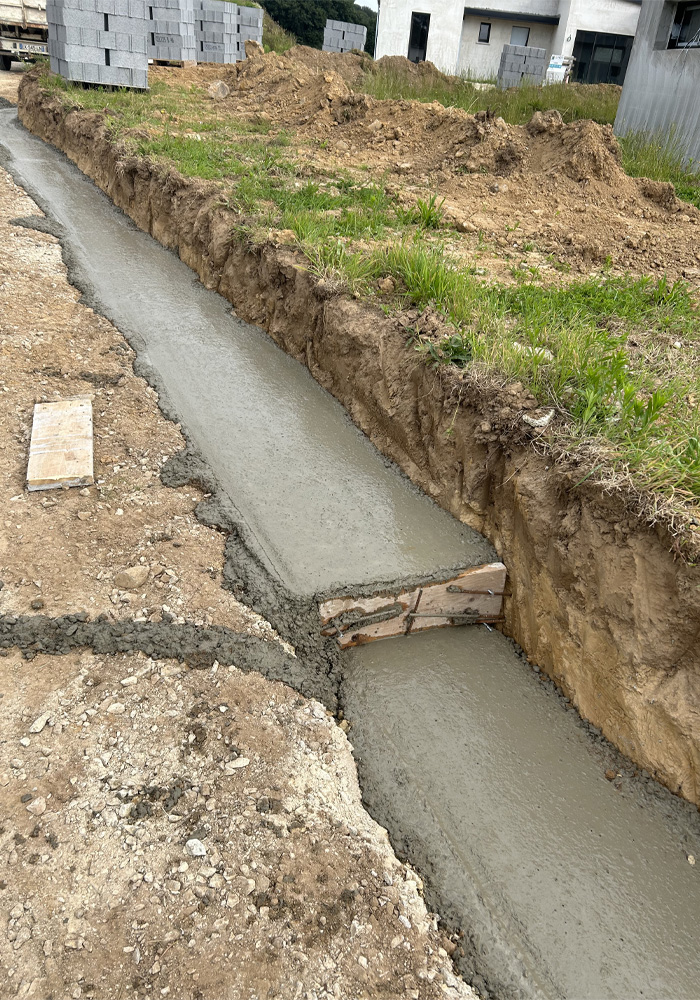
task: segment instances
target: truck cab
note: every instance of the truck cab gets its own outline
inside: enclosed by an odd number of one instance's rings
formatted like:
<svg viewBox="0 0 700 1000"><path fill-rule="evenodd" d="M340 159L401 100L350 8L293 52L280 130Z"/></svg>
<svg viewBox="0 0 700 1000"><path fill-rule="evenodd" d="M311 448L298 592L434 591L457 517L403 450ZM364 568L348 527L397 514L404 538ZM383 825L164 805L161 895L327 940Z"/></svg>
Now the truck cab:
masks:
<svg viewBox="0 0 700 1000"><path fill-rule="evenodd" d="M13 61L25 62L34 60L38 55L48 55L48 32L46 16L46 0L0 0L0 70L9 70Z"/></svg>

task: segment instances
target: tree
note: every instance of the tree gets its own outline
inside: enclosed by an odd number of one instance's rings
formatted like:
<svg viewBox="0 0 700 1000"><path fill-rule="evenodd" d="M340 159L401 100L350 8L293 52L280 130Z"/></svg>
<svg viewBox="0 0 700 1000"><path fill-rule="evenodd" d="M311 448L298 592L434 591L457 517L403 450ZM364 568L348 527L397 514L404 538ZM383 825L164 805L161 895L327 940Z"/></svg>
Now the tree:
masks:
<svg viewBox="0 0 700 1000"><path fill-rule="evenodd" d="M262 0L262 5L276 22L295 36L300 43L322 49L324 30L327 18L363 25L368 29L365 50L370 53L374 52L377 13L368 8L354 4L351 0Z"/></svg>

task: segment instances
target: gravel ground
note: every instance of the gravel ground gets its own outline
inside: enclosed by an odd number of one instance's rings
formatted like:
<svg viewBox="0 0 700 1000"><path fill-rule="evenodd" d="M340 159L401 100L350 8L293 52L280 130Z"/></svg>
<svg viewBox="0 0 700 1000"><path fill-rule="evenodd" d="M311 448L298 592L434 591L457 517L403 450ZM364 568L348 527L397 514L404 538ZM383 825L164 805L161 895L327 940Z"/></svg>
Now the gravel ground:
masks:
<svg viewBox="0 0 700 1000"><path fill-rule="evenodd" d="M139 654L99 657L87 652L23 662L17 653L0 658L0 870L0 997L115 998L150 995L189 998L460 998L474 995L451 971L447 949L453 949L423 905L419 876L396 860L385 833L363 810L350 745L345 735L319 703L304 700L286 686L228 667L196 672L172 661L155 662Z"/></svg>

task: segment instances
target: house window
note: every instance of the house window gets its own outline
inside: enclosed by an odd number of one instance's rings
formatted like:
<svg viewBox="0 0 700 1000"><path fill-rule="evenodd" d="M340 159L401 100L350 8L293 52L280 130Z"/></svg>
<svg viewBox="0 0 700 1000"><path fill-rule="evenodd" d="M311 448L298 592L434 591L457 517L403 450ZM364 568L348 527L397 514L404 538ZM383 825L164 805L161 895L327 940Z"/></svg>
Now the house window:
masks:
<svg viewBox="0 0 700 1000"><path fill-rule="evenodd" d="M700 48L700 2L682 2L677 4L668 44L668 48Z"/></svg>
<svg viewBox="0 0 700 1000"><path fill-rule="evenodd" d="M430 13L413 12L411 18L411 26L409 39L408 58L411 61L417 63L425 60L427 55L427 49L430 20Z"/></svg>
<svg viewBox="0 0 700 1000"><path fill-rule="evenodd" d="M489 43L490 39L491 23L485 22L481 22L479 30L478 42L483 43Z"/></svg>
<svg viewBox="0 0 700 1000"><path fill-rule="evenodd" d="M527 46L528 44L530 31L529 27L513 26L511 30L510 44L513 45Z"/></svg>

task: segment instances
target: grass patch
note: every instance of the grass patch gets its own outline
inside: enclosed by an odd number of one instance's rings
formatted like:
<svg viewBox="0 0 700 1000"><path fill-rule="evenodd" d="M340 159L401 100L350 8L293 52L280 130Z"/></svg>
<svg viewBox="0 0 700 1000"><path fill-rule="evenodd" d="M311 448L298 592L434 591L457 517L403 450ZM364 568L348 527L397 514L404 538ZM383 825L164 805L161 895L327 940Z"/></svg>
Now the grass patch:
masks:
<svg viewBox="0 0 700 1000"><path fill-rule="evenodd" d="M675 512L696 509L700 501L700 316L683 283L603 276L560 286L544 285L539 272L524 261L515 269L516 285L488 284L475 277L474 268L449 256L442 245L441 226L443 207L437 194L406 208L382 177L326 172L320 176L298 159L289 136L267 122L225 114L196 87L176 87L155 80L150 93L86 90L46 74L42 85L60 96L66 109L108 110L107 128L137 153L176 167L184 175L218 182L223 204L245 217L232 220L231 238L265 241L271 230L291 230L312 272L363 296L373 296L380 278L392 276L398 292L395 301L382 303L387 311L404 305L431 306L443 314L453 329L441 340L416 336L415 345L431 364L467 367L503 382L521 381L543 405L555 407L566 419L563 443L573 451L584 442L607 474L621 473L636 489L667 499ZM624 143L626 169L695 188L697 177L682 166L673 148L629 138ZM530 117L514 99L526 100L527 92L510 97L511 113ZM508 94L473 92L480 98L507 99ZM453 87L466 89L469 84L457 80ZM543 91L556 96L556 86ZM432 90L423 99L437 99Z"/></svg>
<svg viewBox="0 0 700 1000"><path fill-rule="evenodd" d="M294 36L283 28L269 16L265 10L263 18L263 45L265 52L269 52L273 51L279 54L283 53L298 43Z"/></svg>
<svg viewBox="0 0 700 1000"><path fill-rule="evenodd" d="M673 126L668 134L657 134L645 132L631 132L619 139L623 154L623 165L626 172L635 177L643 177L659 181L669 181L673 183L678 197L700 209L700 165L689 162L682 141Z"/></svg>
<svg viewBox="0 0 700 1000"><path fill-rule="evenodd" d="M517 379L525 383L542 405L552 405L568 415L571 432L575 439L595 441L610 463L632 471L638 485L682 504L696 505L700 499L700 376L699 361L700 315L683 283L670 284L665 280L614 278L589 280L558 288L528 284L512 287L482 284L454 266L439 247L426 247L420 241L389 248L375 255L372 274L389 274L402 285L409 300L421 308L432 305L442 310L455 327L455 333L437 343L419 338L417 346L437 364L478 365L509 380ZM688 341L681 352L671 345L679 338Z"/></svg>
<svg viewBox="0 0 700 1000"><path fill-rule="evenodd" d="M602 85L554 84L544 87L529 85L505 91L497 89L478 91L468 79L457 77L444 77L429 73L406 73L394 68L377 65L365 77L359 86L367 93L379 99L413 99L425 102L437 101L447 107L458 107L472 114L484 110L489 110L511 124L524 124L530 120L535 111L558 110L566 123L588 118L605 125L614 122L619 100L620 88Z"/></svg>

